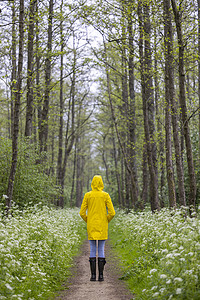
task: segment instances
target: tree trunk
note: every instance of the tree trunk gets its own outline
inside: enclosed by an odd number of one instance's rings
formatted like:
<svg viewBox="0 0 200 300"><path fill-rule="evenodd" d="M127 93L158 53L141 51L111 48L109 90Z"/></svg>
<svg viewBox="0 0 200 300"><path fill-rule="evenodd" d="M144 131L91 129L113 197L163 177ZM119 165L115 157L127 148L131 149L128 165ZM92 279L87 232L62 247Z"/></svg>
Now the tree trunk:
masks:
<svg viewBox="0 0 200 300"><path fill-rule="evenodd" d="M165 21L164 34L165 40L164 38L165 46L165 104L165 120L166 142L166 162L167 178L168 184L169 206L172 207L176 207L176 196L175 189L174 174L173 170L172 153L171 131L171 110L170 99L169 90L170 86L169 81L169 75L170 56L169 58L170 53L168 51L169 47L168 44L171 43L169 33L170 33L169 29L170 23L169 25L170 19L170 12L168 8L167 1L169 2L171 0L167 0L165 1L164 2L164 17Z"/></svg>
<svg viewBox="0 0 200 300"><path fill-rule="evenodd" d="M126 38L126 16L127 12L126 5L124 0L122 0L122 16L121 20L122 36L122 57L121 55L122 62L121 67L122 65L122 74L121 78L122 82L122 113L123 117L122 130L121 138L122 142L122 146L124 150L124 153L126 157L126 161L128 162L130 157L130 149L129 144L128 146L130 140L129 133L129 117L128 90L128 84L127 63L127 59ZM130 208L130 186L129 177L125 171L125 188L126 194L125 198L126 200L126 207ZM126 169L128 168L132 173L131 167L129 162L128 164L130 165L126 165ZM134 202L135 198L136 197L132 197ZM134 191L134 187L133 186L132 191Z"/></svg>
<svg viewBox="0 0 200 300"><path fill-rule="evenodd" d="M60 49L61 53L60 58L60 103L59 122L59 133L58 152L57 171L57 184L60 185L61 185L62 177L62 169L63 149L63 113L64 109L63 92L63 52L64 48L63 29L63 15L62 17L63 11L63 0L61 3L60 12L61 16L60 27Z"/></svg>
<svg viewBox="0 0 200 300"><path fill-rule="evenodd" d="M146 143L144 142L143 150L143 154L142 169L142 179L143 183L142 190L141 198L142 202L142 208L144 209L146 204L148 200L148 172L147 155Z"/></svg>
<svg viewBox="0 0 200 300"><path fill-rule="evenodd" d="M178 38L179 52L179 80L180 100L180 104L181 108L182 116L183 129L186 147L187 159L189 177L190 185L189 206L195 208L196 196L196 182L194 166L193 159L192 147L190 137L189 123L187 113L186 99L185 88L185 82L184 61L184 43L182 33L182 29L180 11L178 11L175 0L171 0L173 10L175 19L177 34Z"/></svg>
<svg viewBox="0 0 200 300"><path fill-rule="evenodd" d="M125 171L124 164L124 158L121 154L121 147L119 147L119 151L121 159L120 158L121 162L121 181L122 197L122 206L124 209L125 205L125 192L124 194L125 188L125 181L124 176L125 178L124 173L125 173L124 169Z"/></svg>
<svg viewBox="0 0 200 300"><path fill-rule="evenodd" d="M54 125L51 131L51 165L49 171L49 176L51 173L53 177L55 174L54 164L55 152L55 137L57 134L55 128L56 128ZM56 125L56 123L54 120L54 124Z"/></svg>
<svg viewBox="0 0 200 300"><path fill-rule="evenodd" d="M49 104L50 92L51 72L51 66L52 46L52 30L53 10L53 0L49 0L49 6L48 27L48 34L47 53L45 71L45 89L44 102L42 112L41 130L39 135L40 141L40 151L47 151L48 130L48 120Z"/></svg>
<svg viewBox="0 0 200 300"><path fill-rule="evenodd" d="M128 15L128 24L129 46L129 58L128 62L129 76L129 96L130 100L129 115L129 136L130 142L129 140L130 146L130 167L132 171L135 183L133 186L131 183L131 187L132 201L137 209L142 207L140 207L139 198L139 191L137 175L136 149L136 127L135 106L135 93L134 80L135 82L134 73L134 64L133 60L134 56L133 41L133 31L132 27L133 27L132 5L132 1L129 0Z"/></svg>
<svg viewBox="0 0 200 300"><path fill-rule="evenodd" d="M157 31L155 27L154 30L154 72L155 92L155 102L156 112L157 128L159 144L159 149L160 155L159 153L160 160L160 164L159 162L160 168L160 177L159 175L160 181L160 204L162 209L164 206L164 196L163 192L165 188L165 160L164 155L165 157L164 150L164 141L162 123L162 119L161 117L163 112L162 111L162 104L160 108L158 101L159 103L159 90L158 71L158 62L157 55L158 51L157 46Z"/></svg>
<svg viewBox="0 0 200 300"><path fill-rule="evenodd" d="M106 179L109 185L110 185L109 173L109 169L105 155L106 150L105 152L106 138L107 134L103 135L103 141L102 158L106 171Z"/></svg>
<svg viewBox="0 0 200 300"><path fill-rule="evenodd" d="M9 93L8 87L6 84L6 92L7 108L7 119L8 123L7 121L8 138L11 139L11 120L10 105L10 101L11 99L11 104L12 102L12 96L10 99ZM11 86L10 92L12 93L12 88ZM7 71L6 73L6 78L7 76ZM12 85L12 80L11 83ZM11 76L12 78L12 75Z"/></svg>
<svg viewBox="0 0 200 300"><path fill-rule="evenodd" d="M38 18L39 20L38 11L38 2L36 2L36 90L37 108L38 126L39 138L41 134L42 110L42 98L40 92L40 50L40 46L39 27L39 23Z"/></svg>
<svg viewBox="0 0 200 300"><path fill-rule="evenodd" d="M82 174L82 166L81 168L82 162L81 143L81 139L80 137L78 138L77 149L76 167L76 207L80 207L81 206L82 198L82 179L83 181Z"/></svg>
<svg viewBox="0 0 200 300"><path fill-rule="evenodd" d="M80 133L80 130L77 134L76 141L76 207L80 207L81 205L83 194L82 196L83 180L83 154L84 152L82 147L83 147L82 139L83 133ZM81 120L82 110L82 101L80 101L79 106L78 117L77 128L80 129Z"/></svg>
<svg viewBox="0 0 200 300"><path fill-rule="evenodd" d="M126 29L125 18L125 14L126 16L124 1L122 1L123 10L122 11L122 58L121 56L122 62L122 74L121 78L122 82L122 103L123 101L122 108L123 119L122 130L122 134L121 134L123 146L125 155L126 155L126 159L128 162L129 154L128 142L129 140L129 132L128 125L129 127L128 116L128 84L127 67L126 46L125 47L126 34L125 27ZM130 198L129 200L130 194L130 187L127 172L125 172L125 187L126 195L125 197L126 207L130 207Z"/></svg>
<svg viewBox="0 0 200 300"><path fill-rule="evenodd" d="M177 110L177 102L175 97L174 74L174 62L173 39L173 30L171 17L170 6L170 0L166 0L165 3L165 12L164 10L165 18L165 28L167 25L166 40L165 38L166 48L166 54L168 57L167 63L168 67L168 73L169 95L172 114L173 138L175 150L176 163L177 175L178 186L179 196L179 204L185 206L186 204L185 190L184 183L184 178L183 163L182 158L181 147L179 135L179 125L178 118L179 118Z"/></svg>
<svg viewBox="0 0 200 300"><path fill-rule="evenodd" d="M121 207L122 209L123 205L122 196L122 192L120 180L120 176L118 168L118 162L117 157L116 146L114 130L113 123L112 126L112 135L113 151L114 157L115 169L115 173L117 182L118 192L118 203L119 207Z"/></svg>
<svg viewBox="0 0 200 300"><path fill-rule="evenodd" d="M139 1L138 5L139 27L140 32L139 43L140 65L142 88L143 107L144 123L145 138L147 149L147 155L149 168L150 178L150 200L152 213L153 211L160 210L160 206L158 194L158 183L157 172L156 149L156 145L154 141L155 125L155 118L154 116L155 112L153 95L152 74L151 70L152 66L150 38L150 29L149 8L148 3L144 4L144 26L143 23L142 3ZM145 54L144 56L143 49L144 38L145 36ZM144 37L143 35L144 31Z"/></svg>
<svg viewBox="0 0 200 300"><path fill-rule="evenodd" d="M33 73L33 53L34 33L35 9L36 1L37 0L30 0L29 16L28 37L28 52L27 73L27 101L26 114L25 135L27 137L32 135L33 125L33 80L34 82Z"/></svg>
<svg viewBox="0 0 200 300"><path fill-rule="evenodd" d="M200 107L200 0L197 0L198 4L198 89L199 105L199 109ZM199 164L200 162L200 108L199 110Z"/></svg>
<svg viewBox="0 0 200 300"><path fill-rule="evenodd" d="M58 205L63 208L64 206L64 187L65 177L67 162L68 158L73 146L75 138L75 124L74 126L75 120L75 93L76 73L76 69L75 71L76 63L76 51L74 51L73 73L72 78L71 89L70 94L69 107L67 124L66 128L65 139L65 147L63 163L62 162L61 180L60 185L61 183L61 194L60 199ZM71 114L71 134L69 134L70 118L70 112Z"/></svg>
<svg viewBox="0 0 200 300"><path fill-rule="evenodd" d="M144 73L144 49L143 51L144 45L143 47L144 42L144 38L143 21L144 16L143 15L142 4L140 0L138 3L138 8L139 28L139 49L140 63L141 83L142 92L143 106L143 115L144 113L144 100L145 92ZM143 150L143 177L142 198L143 205L144 207L147 202L148 198L148 169L147 167L148 161L147 145L146 140L146 133L145 131L145 136Z"/></svg>
<svg viewBox="0 0 200 300"><path fill-rule="evenodd" d="M11 202L13 194L13 190L15 177L17 165L18 153L18 140L19 130L20 108L21 92L22 84L22 78L23 58L23 54L24 32L24 0L20 0L20 4L19 25L19 51L18 66L17 83L15 95L14 112L13 136L12 139L12 160L9 178L8 183L7 195L8 197L6 201L7 210L8 212L11 207Z"/></svg>
<svg viewBox="0 0 200 300"><path fill-rule="evenodd" d="M71 192L70 201L70 207L73 207L74 190L75 182L76 171L76 167L77 151L77 145L78 139L76 138L74 153L73 166L72 184Z"/></svg>
<svg viewBox="0 0 200 300"><path fill-rule="evenodd" d="M172 154L171 135L171 113L170 108L169 89L169 85L168 78L165 78L165 98L166 102L165 113L165 120L166 140L166 166L167 174L168 188L169 202L169 206L172 207L176 207L176 198L175 187L174 176L172 158ZM165 72L166 72L165 77L168 77L168 73L167 66ZM165 64L167 65L168 61L167 62L167 58Z"/></svg>
<svg viewBox="0 0 200 300"><path fill-rule="evenodd" d="M132 208L130 193L130 175L126 167L125 172L125 192L126 190L125 199L125 206L128 210L128 211Z"/></svg>
<svg viewBox="0 0 200 300"><path fill-rule="evenodd" d="M33 111L33 125L34 123L33 127L33 131L34 139L33 140L35 149L37 150L37 128L36 113L36 108L34 108Z"/></svg>
<svg viewBox="0 0 200 300"><path fill-rule="evenodd" d="M11 57L12 62L12 66L11 81L11 138L13 135L14 117L14 107L15 95L16 79L16 30L15 25L16 21L15 6L15 0L13 0L12 3L12 44L11 51L12 59Z"/></svg>

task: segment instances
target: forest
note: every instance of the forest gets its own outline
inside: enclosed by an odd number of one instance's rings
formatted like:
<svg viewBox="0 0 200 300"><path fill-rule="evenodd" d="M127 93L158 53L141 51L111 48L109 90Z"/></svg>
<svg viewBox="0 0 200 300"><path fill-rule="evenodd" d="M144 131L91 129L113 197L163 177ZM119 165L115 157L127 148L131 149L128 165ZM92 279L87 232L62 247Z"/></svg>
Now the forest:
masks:
<svg viewBox="0 0 200 300"><path fill-rule="evenodd" d="M200 89L200 0L26 0L0 0L0 250L0 300L15 299L55 299L55 292L66 287L65 281L70 275L73 257L79 255L80 248L86 243L86 226L80 218L79 213L84 194L91 189L91 181L94 175L101 175L104 183L104 190L110 194L117 215L109 226L109 245L111 253L115 260L114 271L118 272L117 265L123 264L121 278L116 272L116 278L125 281L135 300L163 299L200 299L200 242ZM109 268L106 275L110 283ZM85 270L81 270L78 279ZM112 287L118 286L118 281ZM74 290L79 288L78 283Z"/></svg>
<svg viewBox="0 0 200 300"><path fill-rule="evenodd" d="M167 207L188 206L193 209L197 208L199 203L200 135L200 10L200 1L117 0L93 1L14 0L0 2L1 15L0 50L1 64L0 99L1 103L0 120L0 191L3 205L9 210L13 202L22 207L29 202L35 204L41 201L58 207L71 206L80 206L84 192L90 189L90 182L93 175L99 174L103 176L106 188L111 195L115 205L122 208L141 210L148 206L154 211Z"/></svg>

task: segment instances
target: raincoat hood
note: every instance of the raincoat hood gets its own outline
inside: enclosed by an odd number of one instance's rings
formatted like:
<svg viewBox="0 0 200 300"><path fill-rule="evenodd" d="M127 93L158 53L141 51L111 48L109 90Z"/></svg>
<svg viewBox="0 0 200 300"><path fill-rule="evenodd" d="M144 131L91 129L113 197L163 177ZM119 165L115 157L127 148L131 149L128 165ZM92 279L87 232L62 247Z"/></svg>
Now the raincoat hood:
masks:
<svg viewBox="0 0 200 300"><path fill-rule="evenodd" d="M104 187L103 181L101 176L97 175L96 174L93 178L91 185L92 190L102 191Z"/></svg>

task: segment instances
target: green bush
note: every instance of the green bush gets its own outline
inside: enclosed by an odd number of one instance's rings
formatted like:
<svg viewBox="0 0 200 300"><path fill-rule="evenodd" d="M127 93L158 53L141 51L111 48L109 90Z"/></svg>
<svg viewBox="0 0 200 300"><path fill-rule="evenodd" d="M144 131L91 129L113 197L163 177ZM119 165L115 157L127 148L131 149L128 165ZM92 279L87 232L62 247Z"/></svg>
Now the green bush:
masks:
<svg viewBox="0 0 200 300"><path fill-rule="evenodd" d="M60 191L59 187L56 187L56 181L55 176L47 175L48 163L48 159L37 152L35 148L26 141L22 141L19 143L18 160L17 169L15 178L13 196L13 201L17 204L22 207L28 203L37 204L35 203L43 202L43 204L47 204L59 197ZM11 150L11 140L1 138L0 151L0 195L6 195L12 155Z"/></svg>

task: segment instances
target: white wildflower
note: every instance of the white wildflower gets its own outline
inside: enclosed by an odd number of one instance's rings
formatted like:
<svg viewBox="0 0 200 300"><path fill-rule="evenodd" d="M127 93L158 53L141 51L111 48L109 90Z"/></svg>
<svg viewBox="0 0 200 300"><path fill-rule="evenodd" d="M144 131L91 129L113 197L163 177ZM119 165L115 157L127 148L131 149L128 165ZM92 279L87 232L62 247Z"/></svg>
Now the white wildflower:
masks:
<svg viewBox="0 0 200 300"><path fill-rule="evenodd" d="M170 260L166 262L166 265L172 265L173 264L172 261L170 261Z"/></svg>
<svg viewBox="0 0 200 300"><path fill-rule="evenodd" d="M173 258L173 254L171 253L170 253L166 255L166 258Z"/></svg>
<svg viewBox="0 0 200 300"><path fill-rule="evenodd" d="M181 294L182 290L181 288L177 288L176 290L176 294Z"/></svg>
<svg viewBox="0 0 200 300"><path fill-rule="evenodd" d="M182 255L179 253L174 253L175 258L176 257Z"/></svg>
<svg viewBox="0 0 200 300"><path fill-rule="evenodd" d="M154 273L158 270L156 269L151 269L149 273L150 274Z"/></svg>
<svg viewBox="0 0 200 300"><path fill-rule="evenodd" d="M164 239L160 242L161 244L166 242L166 239Z"/></svg>
<svg viewBox="0 0 200 300"><path fill-rule="evenodd" d="M160 291L161 294L167 289L165 288L161 288Z"/></svg>
<svg viewBox="0 0 200 300"><path fill-rule="evenodd" d="M160 278L163 279L167 278L167 275L166 274L162 274L161 273Z"/></svg>
<svg viewBox="0 0 200 300"><path fill-rule="evenodd" d="M164 254L164 253L168 253L168 250L166 249L162 249L161 253Z"/></svg>
<svg viewBox="0 0 200 300"><path fill-rule="evenodd" d="M176 237L176 234L174 233L170 235L171 239L173 237Z"/></svg>
<svg viewBox="0 0 200 300"><path fill-rule="evenodd" d="M185 258L180 258L180 261L185 262Z"/></svg>
<svg viewBox="0 0 200 300"><path fill-rule="evenodd" d="M13 288L9 285L11 284L7 283L5 285L9 290L13 290Z"/></svg>
<svg viewBox="0 0 200 300"><path fill-rule="evenodd" d="M171 279L170 278L167 282L166 280L166 284L170 284L171 283Z"/></svg>
<svg viewBox="0 0 200 300"><path fill-rule="evenodd" d="M193 269L189 270L187 270L183 273L186 275L192 275L193 273Z"/></svg>
<svg viewBox="0 0 200 300"><path fill-rule="evenodd" d="M174 281L181 282L183 281L183 279L178 277L176 277L175 276Z"/></svg>

